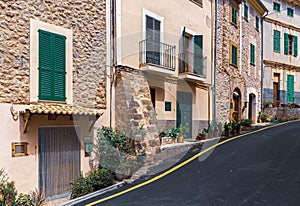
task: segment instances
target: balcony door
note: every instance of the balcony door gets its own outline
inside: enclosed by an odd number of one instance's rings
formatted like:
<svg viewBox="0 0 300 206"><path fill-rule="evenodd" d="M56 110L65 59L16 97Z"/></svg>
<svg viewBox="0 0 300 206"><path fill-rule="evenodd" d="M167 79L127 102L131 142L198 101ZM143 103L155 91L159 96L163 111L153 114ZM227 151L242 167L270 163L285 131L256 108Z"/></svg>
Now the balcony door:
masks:
<svg viewBox="0 0 300 206"><path fill-rule="evenodd" d="M158 65L160 65L160 38L161 22L156 19L146 15L146 62L148 63L152 63Z"/></svg>

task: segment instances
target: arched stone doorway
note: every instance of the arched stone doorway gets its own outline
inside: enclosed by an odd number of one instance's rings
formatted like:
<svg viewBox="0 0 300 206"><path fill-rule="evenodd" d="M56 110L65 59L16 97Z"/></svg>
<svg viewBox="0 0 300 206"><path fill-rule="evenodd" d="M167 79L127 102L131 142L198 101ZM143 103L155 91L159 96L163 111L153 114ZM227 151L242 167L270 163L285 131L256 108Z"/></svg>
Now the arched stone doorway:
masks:
<svg viewBox="0 0 300 206"><path fill-rule="evenodd" d="M248 115L248 119L252 120L252 122L255 122L256 118L256 95L252 93L250 93L249 96L249 102Z"/></svg>
<svg viewBox="0 0 300 206"><path fill-rule="evenodd" d="M232 99L233 105L232 109L233 109L232 115L232 119L236 120L240 120L241 118L241 92L239 88L235 88L232 95Z"/></svg>

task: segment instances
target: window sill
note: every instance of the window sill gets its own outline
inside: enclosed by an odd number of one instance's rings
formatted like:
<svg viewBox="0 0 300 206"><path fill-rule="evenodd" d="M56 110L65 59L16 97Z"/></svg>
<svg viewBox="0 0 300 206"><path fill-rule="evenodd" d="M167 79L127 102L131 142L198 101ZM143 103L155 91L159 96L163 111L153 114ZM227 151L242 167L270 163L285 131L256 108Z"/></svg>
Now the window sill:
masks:
<svg viewBox="0 0 300 206"><path fill-rule="evenodd" d="M236 24L230 21L230 25L231 23L234 27L238 28L238 24Z"/></svg>
<svg viewBox="0 0 300 206"><path fill-rule="evenodd" d="M67 104L66 101L62 101L48 100L38 100L38 102L43 103L54 103Z"/></svg>
<svg viewBox="0 0 300 206"><path fill-rule="evenodd" d="M243 17L246 22L249 22L248 18L244 17Z"/></svg>
<svg viewBox="0 0 300 206"><path fill-rule="evenodd" d="M255 66L255 64L250 62L251 67L252 66Z"/></svg>
<svg viewBox="0 0 300 206"><path fill-rule="evenodd" d="M202 8L203 8L203 1L200 5L200 3L193 0L189 0L198 6Z"/></svg>
<svg viewBox="0 0 300 206"><path fill-rule="evenodd" d="M280 54L280 51L275 51L273 50L274 53L279 54Z"/></svg>
<svg viewBox="0 0 300 206"><path fill-rule="evenodd" d="M230 66L232 66L236 68L238 68L238 66L231 63L230 62Z"/></svg>

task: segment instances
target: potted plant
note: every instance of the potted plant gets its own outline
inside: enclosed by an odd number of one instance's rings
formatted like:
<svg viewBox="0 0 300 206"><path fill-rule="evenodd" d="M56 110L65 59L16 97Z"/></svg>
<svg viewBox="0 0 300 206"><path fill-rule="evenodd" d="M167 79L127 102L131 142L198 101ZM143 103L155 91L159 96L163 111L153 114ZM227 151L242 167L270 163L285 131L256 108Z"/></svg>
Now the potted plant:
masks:
<svg viewBox="0 0 300 206"><path fill-rule="evenodd" d="M232 131L232 126L231 122L227 122L229 123L225 122L223 128L224 126L224 134L227 138L228 137L230 136L231 129Z"/></svg>
<svg viewBox="0 0 300 206"><path fill-rule="evenodd" d="M208 129L206 128L204 128L201 133L198 134L196 138L196 140L204 140L208 138Z"/></svg>
<svg viewBox="0 0 300 206"><path fill-rule="evenodd" d="M172 143L175 143L175 141L177 138L179 134L179 129L177 128L171 128L173 129L169 130L168 135L168 137L172 138Z"/></svg>
<svg viewBox="0 0 300 206"><path fill-rule="evenodd" d="M252 120L248 119L243 119L241 122L242 130L245 131L252 129L251 128Z"/></svg>
<svg viewBox="0 0 300 206"><path fill-rule="evenodd" d="M259 122L265 123L268 117L267 118L267 114L261 112L260 114L259 112L258 120L259 118Z"/></svg>
<svg viewBox="0 0 300 206"><path fill-rule="evenodd" d="M179 129L179 133L177 139L177 143L184 143L184 139L186 138L186 133L188 129L188 127L187 126L183 127L181 124L180 127L177 129Z"/></svg>

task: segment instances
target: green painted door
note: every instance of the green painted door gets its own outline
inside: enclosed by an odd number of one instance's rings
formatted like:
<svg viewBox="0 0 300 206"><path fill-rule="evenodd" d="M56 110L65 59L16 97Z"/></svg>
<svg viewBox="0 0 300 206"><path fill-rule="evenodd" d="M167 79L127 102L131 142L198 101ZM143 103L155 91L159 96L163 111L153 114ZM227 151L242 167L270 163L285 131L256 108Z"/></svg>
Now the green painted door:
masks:
<svg viewBox="0 0 300 206"><path fill-rule="evenodd" d="M294 102L294 75L287 75L287 102L289 103Z"/></svg>
<svg viewBox="0 0 300 206"><path fill-rule="evenodd" d="M187 128L186 133L186 138L192 138L192 93L182 92L177 92L177 107L176 126L178 127L182 126Z"/></svg>

